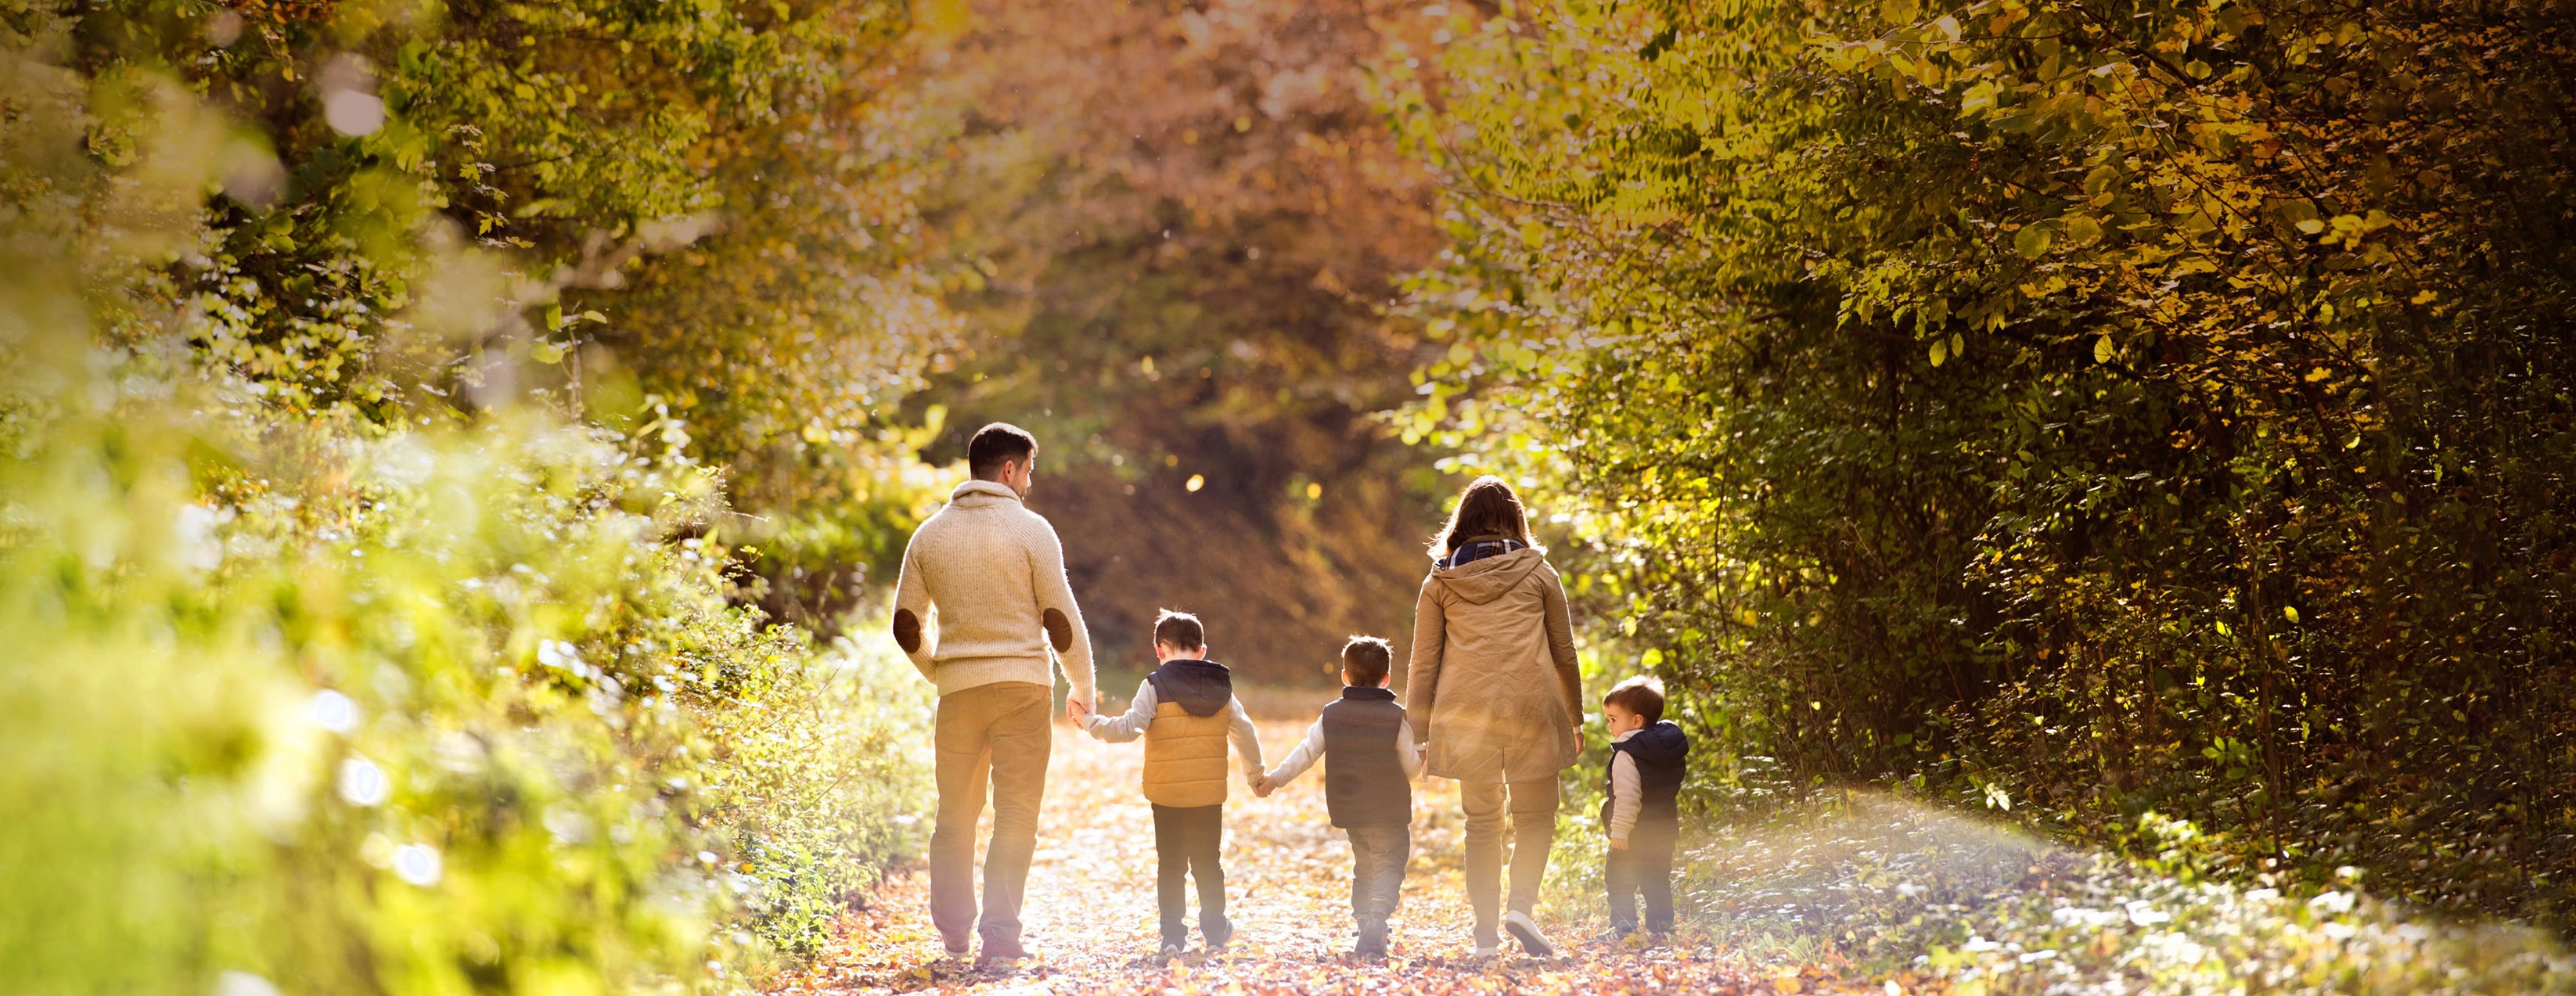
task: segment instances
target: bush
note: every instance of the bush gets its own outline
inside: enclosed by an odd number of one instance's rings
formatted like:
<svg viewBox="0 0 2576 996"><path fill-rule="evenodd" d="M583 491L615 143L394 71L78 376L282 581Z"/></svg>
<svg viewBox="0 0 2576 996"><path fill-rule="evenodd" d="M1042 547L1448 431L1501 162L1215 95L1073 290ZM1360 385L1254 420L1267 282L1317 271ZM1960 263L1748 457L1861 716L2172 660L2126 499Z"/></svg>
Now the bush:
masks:
<svg viewBox="0 0 2576 996"><path fill-rule="evenodd" d="M732 603L714 474L673 449L661 422L627 438L496 393L473 414L433 405L386 423L276 406L266 383L204 362L181 343L196 302L155 297L153 268L184 258L201 231L196 210L227 132L181 91L144 82L120 92L145 143L111 171L84 150L83 81L9 52L0 93L12 109L0 147L9 214L0 253L0 603L0 794L10 814L0 841L0 992L402 993L670 991L738 986L774 952L808 951L838 902L906 849L926 766L900 744L925 724L917 682L879 645L814 650L804 636ZM471 300L475 258L424 262L425 277ZM898 676L907 690L886 696L857 686Z"/></svg>
<svg viewBox="0 0 2576 996"><path fill-rule="evenodd" d="M826 655L724 601L723 550L705 539L662 541L706 505L706 475L629 456L599 433L537 421L369 439L281 423L250 441L135 407L45 425L34 456L8 466L12 530L0 582L12 644L5 703L8 797L36 802L0 839L13 882L0 972L16 991L202 987L211 971L242 970L308 991L602 990L695 976L707 953L744 966L771 950L808 953L843 900L913 841L896 820L917 811L924 763L900 738L925 726L922 693L875 694L861 683L918 685L896 654L844 644Z"/></svg>
<svg viewBox="0 0 2576 996"><path fill-rule="evenodd" d="M709 700L700 711L705 732L717 746L701 811L739 861L751 920L764 947L795 956L812 956L828 938L835 918L872 885L890 858L916 852L925 832L933 692L880 627L869 627L877 636L862 645L843 638L824 654L789 656L755 672L735 690Z"/></svg>

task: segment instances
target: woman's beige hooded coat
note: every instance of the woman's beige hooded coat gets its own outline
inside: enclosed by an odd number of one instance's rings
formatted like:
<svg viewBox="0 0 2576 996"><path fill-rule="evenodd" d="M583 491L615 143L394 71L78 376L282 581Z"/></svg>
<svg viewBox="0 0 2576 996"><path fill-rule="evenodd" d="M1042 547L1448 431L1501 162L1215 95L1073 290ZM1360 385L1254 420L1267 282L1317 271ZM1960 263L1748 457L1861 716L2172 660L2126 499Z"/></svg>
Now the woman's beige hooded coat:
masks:
<svg viewBox="0 0 2576 996"><path fill-rule="evenodd" d="M1583 714L1579 667L1572 639L1569 612L1558 576L1539 551L1526 548L1431 572L1421 587L1406 687L1407 712L1417 740L1428 745L1425 773L1464 781L1503 782L1549 777L1574 763L1581 747L1575 729Z"/></svg>

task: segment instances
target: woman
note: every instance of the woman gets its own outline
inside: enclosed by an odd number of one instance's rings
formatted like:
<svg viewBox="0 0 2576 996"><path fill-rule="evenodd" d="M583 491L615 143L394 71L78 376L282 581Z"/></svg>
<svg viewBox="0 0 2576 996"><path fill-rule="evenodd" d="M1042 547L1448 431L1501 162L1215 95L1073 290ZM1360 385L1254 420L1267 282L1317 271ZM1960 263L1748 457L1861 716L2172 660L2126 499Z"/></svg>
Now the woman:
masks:
<svg viewBox="0 0 2576 996"><path fill-rule="evenodd" d="M1425 773L1459 780L1466 826L1466 882L1476 917L1476 955L1491 956L1499 947L1498 927L1510 931L1532 955L1546 956L1554 950L1530 917L1546 869L1558 801L1557 773L1575 762L1579 750L1582 694L1567 605L1558 576L1530 537L1520 499L1502 479L1486 475L1467 486L1431 551L1436 563L1421 588L1406 688L1407 712L1417 741L1427 745ZM1507 812L1515 836L1508 913L1500 917L1503 832Z"/></svg>

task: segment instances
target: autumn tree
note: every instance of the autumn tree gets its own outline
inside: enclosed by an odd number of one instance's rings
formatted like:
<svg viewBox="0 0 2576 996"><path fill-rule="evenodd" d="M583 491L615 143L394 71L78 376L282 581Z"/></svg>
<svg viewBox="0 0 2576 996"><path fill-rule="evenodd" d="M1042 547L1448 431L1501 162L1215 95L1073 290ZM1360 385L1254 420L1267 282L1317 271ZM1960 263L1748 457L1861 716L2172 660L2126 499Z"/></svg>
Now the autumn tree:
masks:
<svg viewBox="0 0 2576 996"><path fill-rule="evenodd" d="M2358 864L2390 890L2460 906L2555 916L2570 865L2568 633L2570 417L2571 154L2566 82L2576 59L2563 4L1978 2L1949 8L1888 4L1521 4L1492 19L1459 9L1439 80L1395 97L1410 139L1456 191L1456 260L1415 288L1421 314L1464 347L1427 371L1438 388L1411 428L1484 448L1482 459L1547 475L1583 496L1600 543L1590 573L1694 700L1728 781L1900 780L2116 840L2148 808L2203 822L2248 861L2313 876ZM1498 432L1525 431L1538 450L1490 445ZM1470 385L1501 392L1484 404L1447 400Z"/></svg>
<svg viewBox="0 0 2576 996"><path fill-rule="evenodd" d="M1158 604L1200 608L1228 634L1222 653L1267 679L1321 680L1327 652L1346 632L1399 632L1423 563L1419 545L1435 512L1424 496L1425 458L1400 447L1371 415L1404 400L1420 340L1412 324L1384 313L1401 273L1428 263L1437 246L1428 176L1397 147L1368 98L1369 67L1388 40L1438 27L1395 3L1085 3L983 3L932 87L963 115L958 170L933 199L932 222L947 244L991 263L990 280L953 299L975 328L924 398L946 402L958 432L990 417L1030 424L1047 446L1037 505L1057 521L1097 633L1111 645L1135 646Z"/></svg>

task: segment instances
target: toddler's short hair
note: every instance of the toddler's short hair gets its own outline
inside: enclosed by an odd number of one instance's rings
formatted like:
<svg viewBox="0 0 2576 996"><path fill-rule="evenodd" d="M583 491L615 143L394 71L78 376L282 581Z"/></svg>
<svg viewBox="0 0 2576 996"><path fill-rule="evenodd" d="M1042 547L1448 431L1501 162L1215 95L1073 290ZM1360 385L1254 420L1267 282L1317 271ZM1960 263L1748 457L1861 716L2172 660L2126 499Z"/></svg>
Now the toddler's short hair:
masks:
<svg viewBox="0 0 2576 996"><path fill-rule="evenodd" d="M1340 651L1347 681L1360 686L1375 686L1386 679L1391 666L1391 648L1387 641L1379 637L1354 635Z"/></svg>
<svg viewBox="0 0 2576 996"><path fill-rule="evenodd" d="M1660 722L1664 708L1665 696L1660 681L1650 676L1639 675L1616 684L1603 698L1605 706L1615 705L1642 718L1649 724Z"/></svg>
<svg viewBox="0 0 2576 996"><path fill-rule="evenodd" d="M1204 648L1204 628L1201 620L1192 614L1166 609L1159 612L1153 631L1153 637L1156 642L1184 650L1198 650Z"/></svg>

